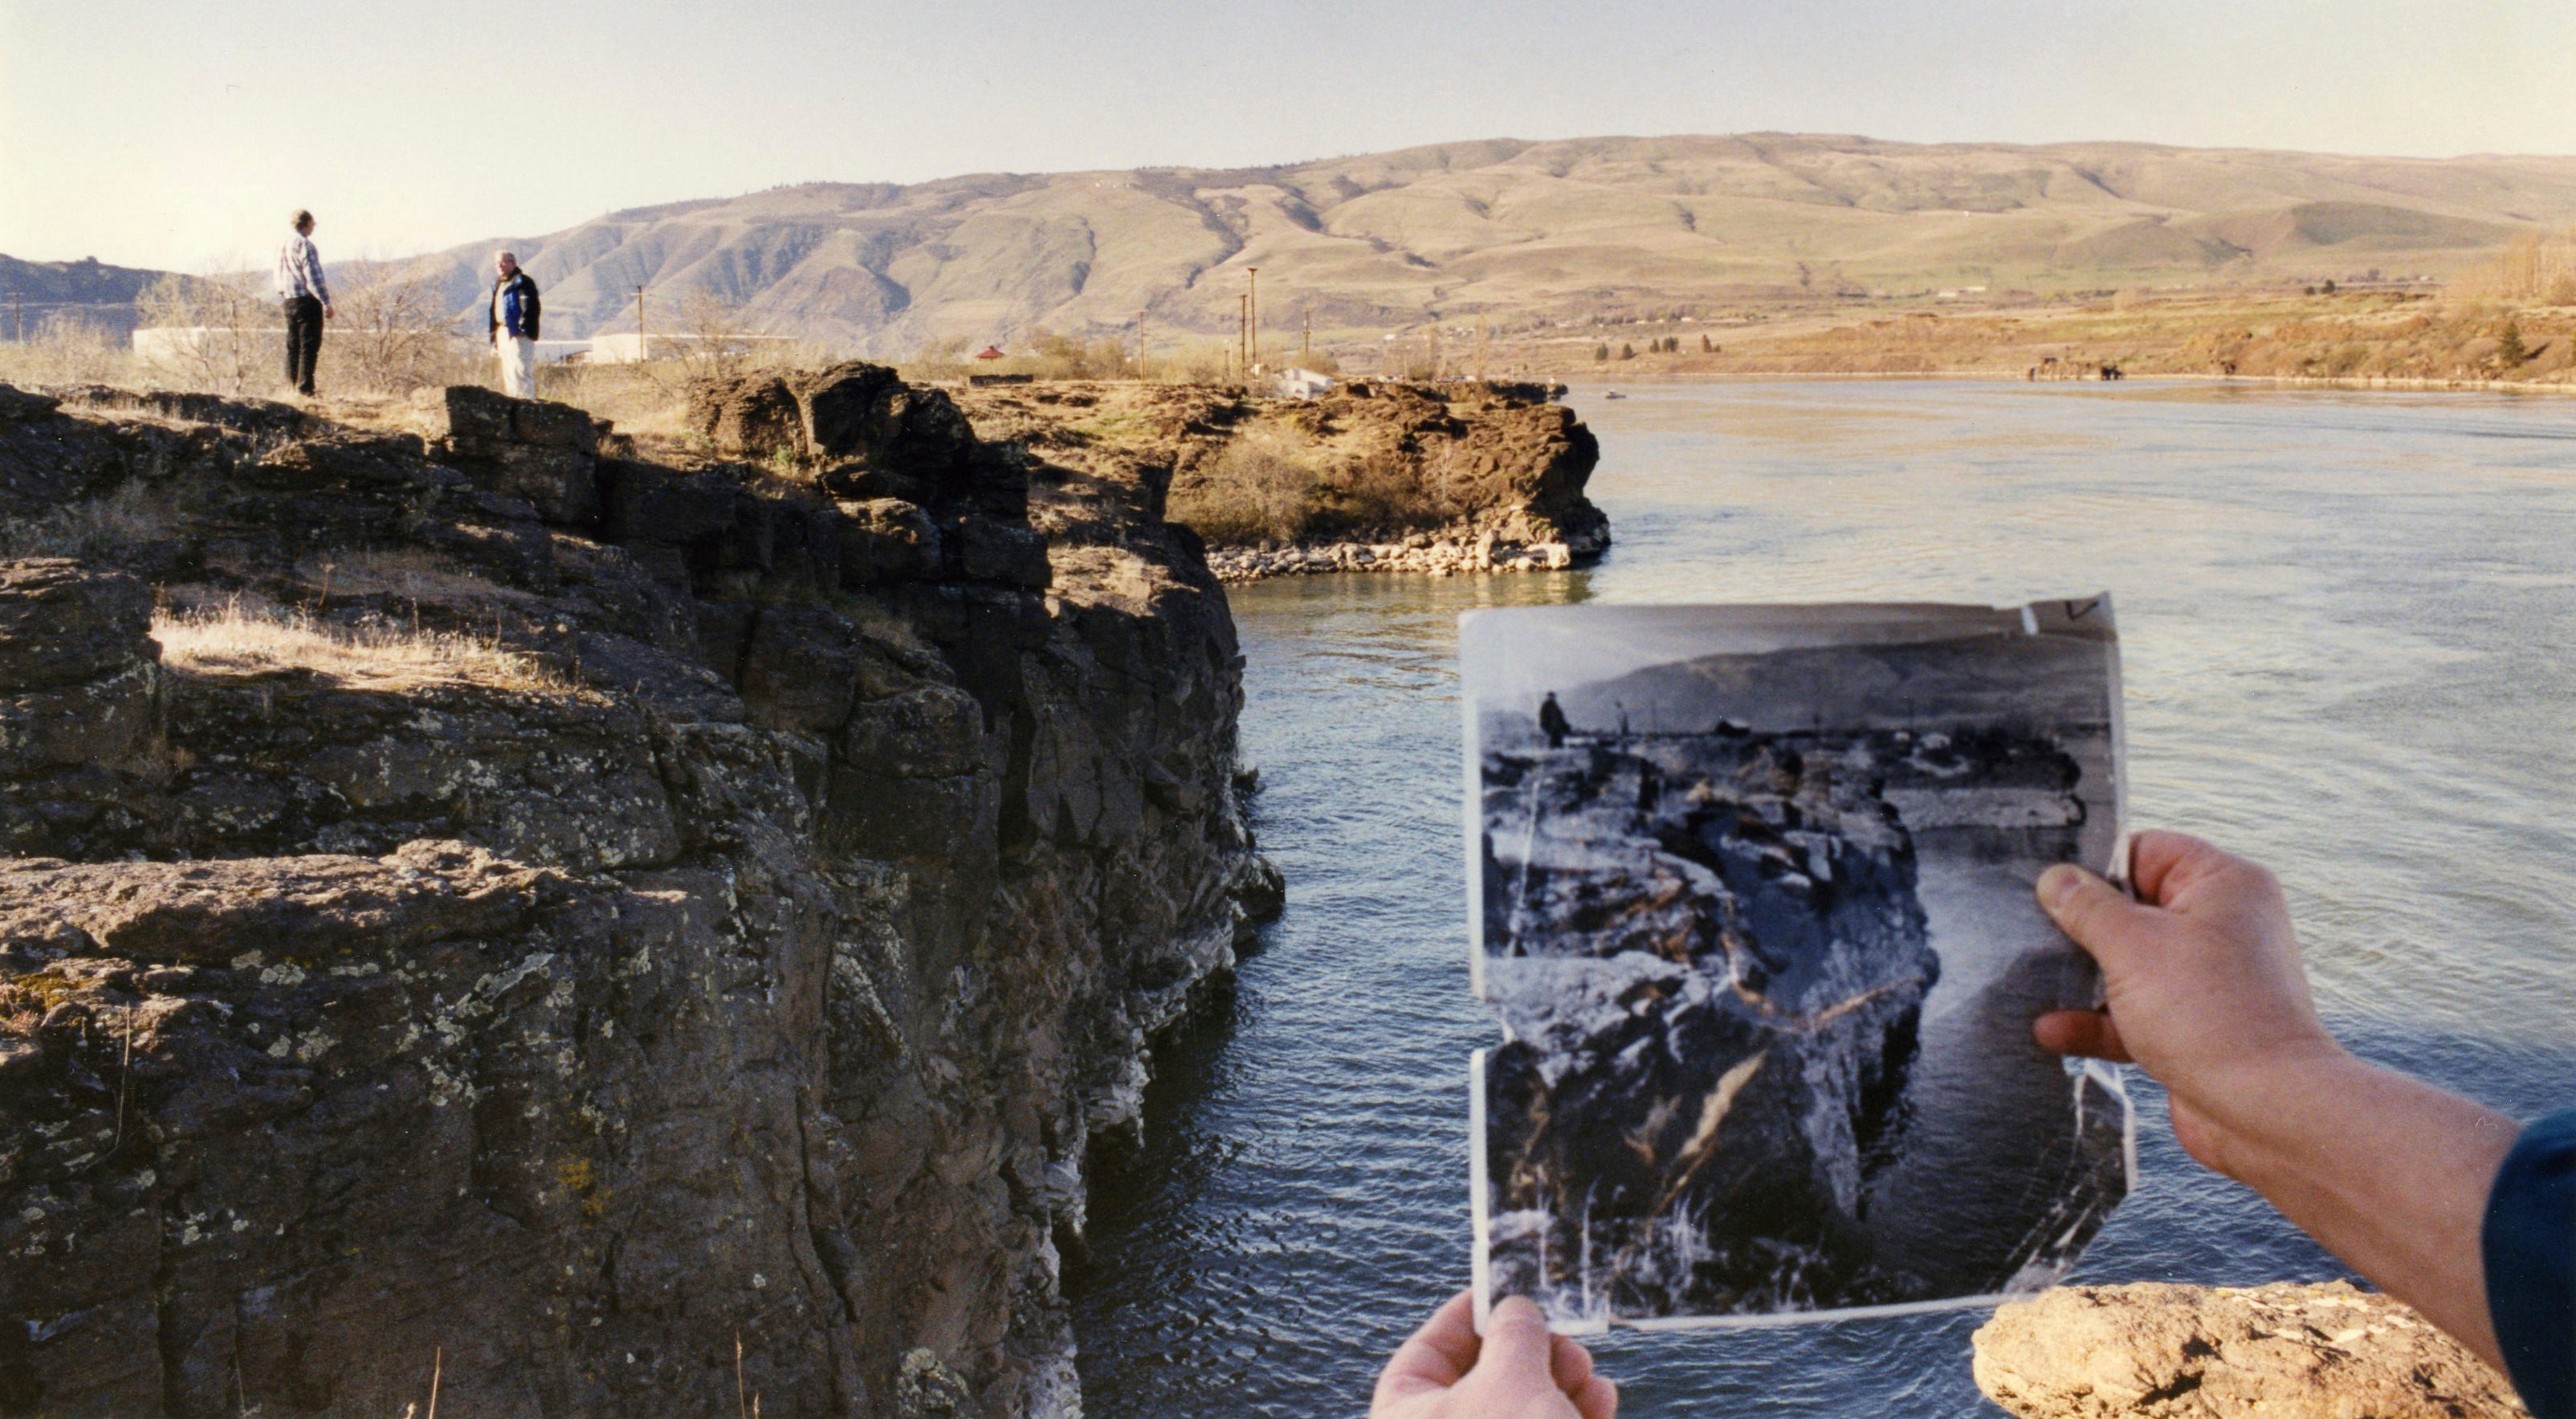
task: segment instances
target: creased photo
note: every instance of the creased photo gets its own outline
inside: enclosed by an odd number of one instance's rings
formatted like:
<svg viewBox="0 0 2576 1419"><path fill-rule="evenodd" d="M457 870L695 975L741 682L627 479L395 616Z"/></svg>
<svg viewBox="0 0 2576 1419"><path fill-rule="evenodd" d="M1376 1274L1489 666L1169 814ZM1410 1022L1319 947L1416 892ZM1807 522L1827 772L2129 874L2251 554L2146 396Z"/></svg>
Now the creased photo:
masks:
<svg viewBox="0 0 2576 1419"><path fill-rule="evenodd" d="M1997 608L1928 605L1577 607L1472 612L1463 623L1475 987L1501 1018L1503 1042L1478 1056L1471 1081L1478 1302L1529 1295L1560 1329L1750 1323L1980 1303L2060 1277L2131 1186L2131 1112L2116 1069L2072 1066L2033 1044L2029 1023L2046 1010L2096 1003L2092 967L2036 907L2031 884L2056 861L2113 874L2122 833L2117 639L2108 597Z"/></svg>

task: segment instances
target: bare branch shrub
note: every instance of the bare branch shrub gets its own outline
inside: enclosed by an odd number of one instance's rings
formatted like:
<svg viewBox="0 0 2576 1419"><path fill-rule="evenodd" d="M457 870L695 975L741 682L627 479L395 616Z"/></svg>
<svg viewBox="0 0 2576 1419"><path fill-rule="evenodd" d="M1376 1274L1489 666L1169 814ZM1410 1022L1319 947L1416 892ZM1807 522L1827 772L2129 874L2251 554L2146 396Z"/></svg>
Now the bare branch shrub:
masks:
<svg viewBox="0 0 2576 1419"><path fill-rule="evenodd" d="M437 287L421 275L387 271L342 293L334 302L334 319L326 332L324 360L340 372L334 382L382 394L401 395L426 387L479 382L489 374L483 346L458 334L448 322Z"/></svg>
<svg viewBox="0 0 2576 1419"><path fill-rule="evenodd" d="M1361 460L1324 491L1321 511L1311 519L1311 530L1346 536L1393 535L1439 527L1453 521L1460 512L1447 494L1447 483L1403 457L1379 454Z"/></svg>
<svg viewBox="0 0 2576 1419"><path fill-rule="evenodd" d="M283 382L284 334L281 304L266 293L261 277L245 271L202 277L165 275L137 297L141 333L168 332L148 347L138 343L140 372L146 381L161 387L238 396L271 391Z"/></svg>
<svg viewBox="0 0 2576 1419"><path fill-rule="evenodd" d="M1271 541L1293 541L1305 533L1316 512L1318 477L1308 449L1280 433L1263 429L1240 436L1184 480L1176 480L1169 496L1167 517L1188 526L1213 545L1240 545Z"/></svg>
<svg viewBox="0 0 2576 1419"><path fill-rule="evenodd" d="M926 340L910 360L899 362L897 371L907 380L918 382L952 382L962 380L967 374L969 341L963 336L942 336Z"/></svg>
<svg viewBox="0 0 2576 1419"><path fill-rule="evenodd" d="M2576 228L2556 234L2523 233L2512 238L2498 255L2463 272L2448 288L2448 294L2474 300L2576 306Z"/></svg>

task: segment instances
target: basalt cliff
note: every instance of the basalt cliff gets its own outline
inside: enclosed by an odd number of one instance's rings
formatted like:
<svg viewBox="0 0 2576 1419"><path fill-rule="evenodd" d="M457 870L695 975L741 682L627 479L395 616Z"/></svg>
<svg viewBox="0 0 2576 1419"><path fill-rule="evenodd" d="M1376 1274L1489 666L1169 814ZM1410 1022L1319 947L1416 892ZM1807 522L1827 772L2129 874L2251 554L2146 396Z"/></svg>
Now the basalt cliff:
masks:
<svg viewBox="0 0 2576 1419"><path fill-rule="evenodd" d="M1310 400L1250 398L1223 386L1122 383L1003 385L959 391L959 402L982 434L1016 441L1068 466L1116 468L1169 480L1172 516L1204 536L1211 568L1224 581L1343 572L1411 572L1438 575L1559 570L1597 560L1612 541L1608 519L1584 493L1599 456L1598 440L1570 409L1554 401L1562 386L1492 382L1422 383L1353 380Z"/></svg>
<svg viewBox="0 0 2576 1419"><path fill-rule="evenodd" d="M856 365L780 382L757 412L793 438L792 461L639 450L577 410L458 388L351 423L257 401L0 388L0 843L0 1414L54 1416L395 1415L431 1399L454 1415L1064 1415L1080 1403L1057 1266L1083 1227L1085 1155L1095 1139L1134 1129L1153 1036L1226 976L1247 923L1279 898L1239 814L1234 775L1240 663L1223 594L1152 467L1075 466L977 435L950 399Z"/></svg>

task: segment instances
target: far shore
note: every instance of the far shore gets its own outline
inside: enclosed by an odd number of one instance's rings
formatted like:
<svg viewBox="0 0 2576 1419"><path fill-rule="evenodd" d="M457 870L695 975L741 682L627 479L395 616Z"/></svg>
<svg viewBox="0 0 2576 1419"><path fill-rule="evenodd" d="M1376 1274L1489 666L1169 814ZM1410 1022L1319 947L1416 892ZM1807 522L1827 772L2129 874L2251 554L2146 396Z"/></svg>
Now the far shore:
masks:
<svg viewBox="0 0 2576 1419"><path fill-rule="evenodd" d="M1842 382L1958 382L2098 385L2143 382L2171 384L2407 392L2495 392L2565 396L2576 395L2576 380L2526 381L2374 376L2361 377L2197 374L2186 372L2125 373L2115 381L2059 377L2032 381L2023 370L1962 369L1931 371L1849 371L1745 370L1650 374L1626 380L1556 375L1571 388L1583 390L1735 383Z"/></svg>

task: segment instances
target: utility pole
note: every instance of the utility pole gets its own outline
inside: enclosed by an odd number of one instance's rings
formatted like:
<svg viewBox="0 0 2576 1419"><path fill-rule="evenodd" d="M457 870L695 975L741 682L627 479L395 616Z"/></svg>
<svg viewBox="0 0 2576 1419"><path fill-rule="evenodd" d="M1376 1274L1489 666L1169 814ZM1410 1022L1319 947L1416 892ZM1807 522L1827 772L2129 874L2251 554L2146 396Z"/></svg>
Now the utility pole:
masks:
<svg viewBox="0 0 2576 1419"><path fill-rule="evenodd" d="M1257 313L1257 266L1247 267L1248 283L1246 298L1247 355L1246 372L1248 376L1254 363L1259 360Z"/></svg>
<svg viewBox="0 0 2576 1419"><path fill-rule="evenodd" d="M636 358L639 363L646 361L649 357L649 348L646 336L645 313L645 286L640 283L634 288L637 314L638 353Z"/></svg>
<svg viewBox="0 0 2576 1419"><path fill-rule="evenodd" d="M1301 362L1311 367L1311 351L1312 347L1311 330L1311 311L1301 309L1302 334Z"/></svg>
<svg viewBox="0 0 2576 1419"><path fill-rule="evenodd" d="M1237 361L1237 375L1239 379L1248 379L1249 374L1250 324L1249 294L1245 293L1238 296L1238 315L1239 319Z"/></svg>
<svg viewBox="0 0 2576 1419"><path fill-rule="evenodd" d="M23 294L13 292L12 298L13 316L13 343L23 343Z"/></svg>
<svg viewBox="0 0 2576 1419"><path fill-rule="evenodd" d="M1138 332L1136 362L1138 378L1142 378L1145 372L1146 348L1146 323L1147 311L1140 308L1137 321Z"/></svg>

